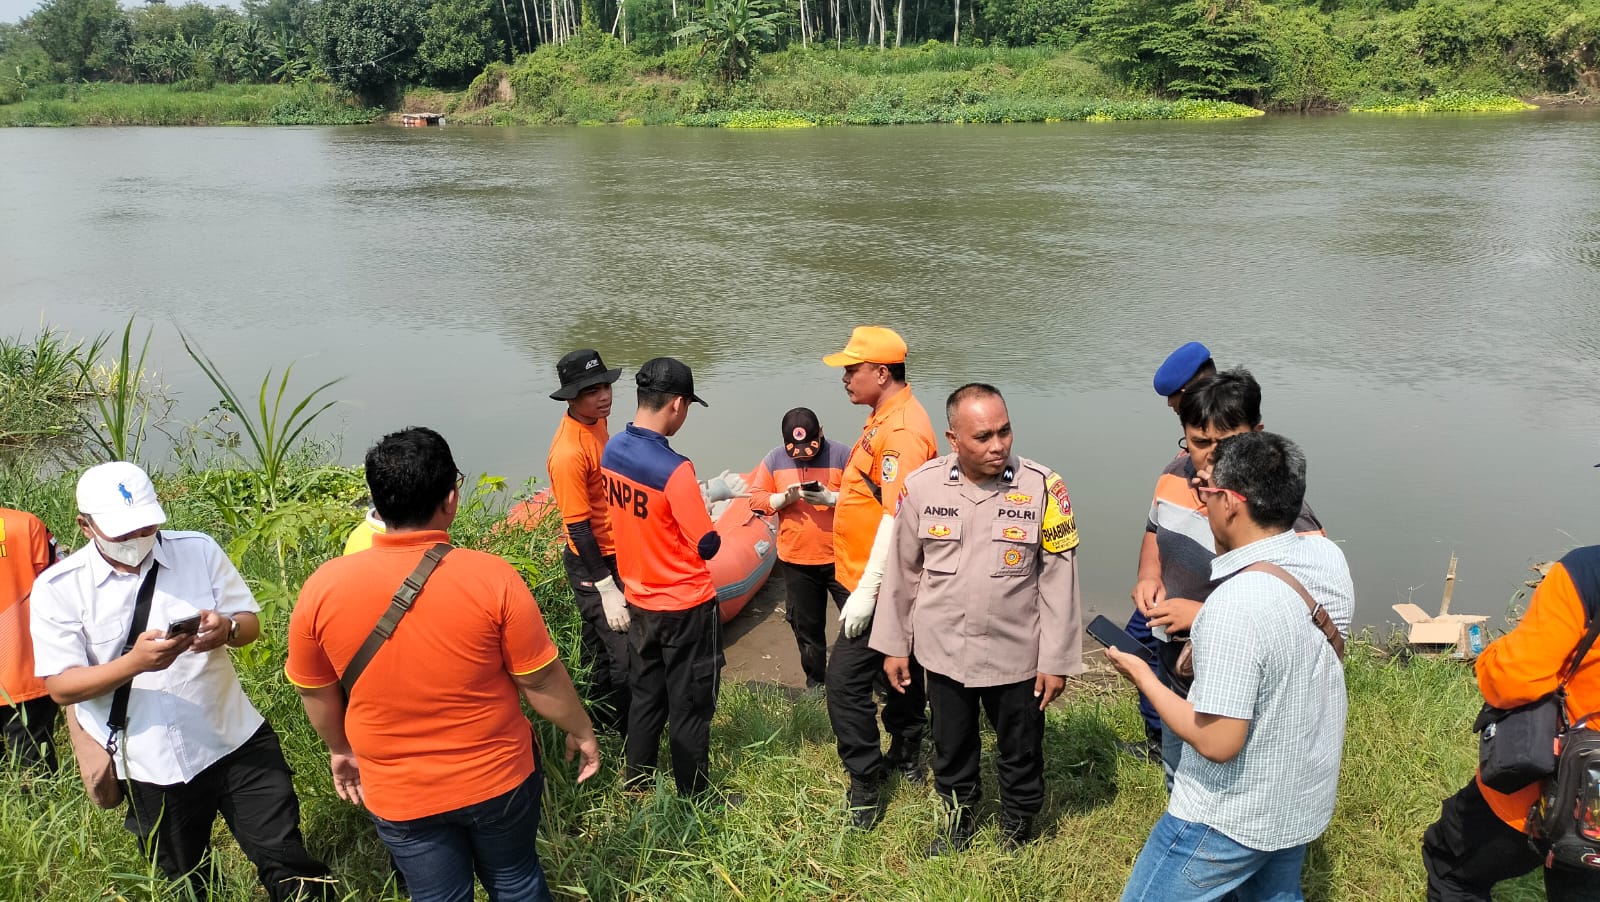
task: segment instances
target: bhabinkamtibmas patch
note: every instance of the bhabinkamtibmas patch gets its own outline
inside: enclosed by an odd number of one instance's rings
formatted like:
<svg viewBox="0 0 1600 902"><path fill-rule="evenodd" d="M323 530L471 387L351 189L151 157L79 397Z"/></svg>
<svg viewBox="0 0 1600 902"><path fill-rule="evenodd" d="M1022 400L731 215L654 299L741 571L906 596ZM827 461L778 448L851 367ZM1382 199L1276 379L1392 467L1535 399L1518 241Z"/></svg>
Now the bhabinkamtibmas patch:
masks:
<svg viewBox="0 0 1600 902"><path fill-rule="evenodd" d="M1067 490L1058 474L1053 472L1046 478L1047 500L1044 521L1041 533L1041 543L1043 550L1049 553L1062 553L1076 548L1080 542Z"/></svg>

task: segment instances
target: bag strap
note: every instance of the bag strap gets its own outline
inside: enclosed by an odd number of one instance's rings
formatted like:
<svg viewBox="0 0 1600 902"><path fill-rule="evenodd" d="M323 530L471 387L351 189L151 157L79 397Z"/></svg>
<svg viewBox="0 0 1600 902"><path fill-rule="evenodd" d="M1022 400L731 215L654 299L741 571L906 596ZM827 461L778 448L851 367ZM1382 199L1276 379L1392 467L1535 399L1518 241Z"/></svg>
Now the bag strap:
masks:
<svg viewBox="0 0 1600 902"><path fill-rule="evenodd" d="M1298 593L1310 611L1312 623L1319 628L1332 647L1338 659L1342 661L1345 655L1345 643L1342 635L1323 606L1316 602L1302 584L1293 576L1278 565L1265 561L1258 561L1238 571L1239 573L1252 571L1266 573L1278 578Z"/></svg>
<svg viewBox="0 0 1600 902"><path fill-rule="evenodd" d="M381 617L346 669L340 680L346 699L350 697L353 687L382 645L391 637L399 622L411 608L436 567L452 548L451 544L442 542L436 544L425 553L415 569L404 581L394 595L390 606Z"/></svg>
<svg viewBox="0 0 1600 902"><path fill-rule="evenodd" d="M160 564L152 556L150 568L141 584L137 594L136 603L128 634L120 654L125 655L131 652L148 623L152 599ZM108 729L106 751L114 756L118 747L117 736L126 730L127 710L131 693L131 679L115 690L107 723Z"/></svg>

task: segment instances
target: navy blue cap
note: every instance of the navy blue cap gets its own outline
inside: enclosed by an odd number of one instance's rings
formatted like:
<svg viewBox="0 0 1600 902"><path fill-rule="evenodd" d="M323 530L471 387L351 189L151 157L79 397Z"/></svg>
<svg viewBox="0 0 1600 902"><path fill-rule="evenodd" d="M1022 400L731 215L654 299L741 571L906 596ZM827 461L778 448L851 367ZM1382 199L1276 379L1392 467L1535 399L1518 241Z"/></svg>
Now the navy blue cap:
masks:
<svg viewBox="0 0 1600 902"><path fill-rule="evenodd" d="M1199 342L1188 342L1172 352L1154 374L1153 386L1156 393L1165 397L1169 397L1179 392L1196 374L1203 365L1211 359L1211 353L1205 345Z"/></svg>

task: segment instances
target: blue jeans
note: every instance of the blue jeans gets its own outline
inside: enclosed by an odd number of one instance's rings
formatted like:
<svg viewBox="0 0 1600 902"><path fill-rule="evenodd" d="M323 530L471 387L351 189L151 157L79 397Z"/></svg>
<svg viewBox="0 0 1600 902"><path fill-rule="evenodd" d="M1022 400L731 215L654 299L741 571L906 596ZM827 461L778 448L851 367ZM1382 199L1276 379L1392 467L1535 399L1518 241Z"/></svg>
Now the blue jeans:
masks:
<svg viewBox="0 0 1600 902"><path fill-rule="evenodd" d="M1306 848L1305 844L1272 852L1261 852L1240 844L1213 828L1164 814L1159 820L1138 857L1121 898L1123 902L1209 902L1213 900L1234 900L1238 902L1286 902L1302 900L1300 880Z"/></svg>
<svg viewBox="0 0 1600 902"><path fill-rule="evenodd" d="M541 817L542 771L538 769L516 789L488 800L444 813L406 821L390 821L374 816L378 835L388 847L407 884L413 902L471 902L474 893L473 880L475 872L494 902L549 902L551 897L536 850L536 836Z"/></svg>

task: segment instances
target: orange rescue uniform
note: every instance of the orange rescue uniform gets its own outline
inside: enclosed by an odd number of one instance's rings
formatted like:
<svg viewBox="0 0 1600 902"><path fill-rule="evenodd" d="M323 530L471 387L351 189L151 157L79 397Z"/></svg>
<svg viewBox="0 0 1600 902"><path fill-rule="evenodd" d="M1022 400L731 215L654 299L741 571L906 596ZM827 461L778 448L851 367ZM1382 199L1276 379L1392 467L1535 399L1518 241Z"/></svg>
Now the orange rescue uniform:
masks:
<svg viewBox="0 0 1600 902"><path fill-rule="evenodd" d="M1566 568L1558 563L1552 567L1532 597L1526 613L1515 629L1488 645L1476 661L1476 671L1482 696L1490 705L1508 709L1535 701L1556 690L1561 672L1587 626L1582 600ZM1600 647L1590 653L1567 686L1567 713L1570 721L1600 709ZM1542 783L1536 783L1511 794L1499 793L1478 780L1480 791L1492 810L1505 823L1523 832L1528 811L1538 796Z"/></svg>
<svg viewBox="0 0 1600 902"><path fill-rule="evenodd" d="M29 599L36 576L54 563L54 539L41 521L32 514L7 508L0 508L0 689L5 693L0 698L0 707L11 706L47 695L45 684L34 672L34 659L29 622Z"/></svg>
<svg viewBox="0 0 1600 902"><path fill-rule="evenodd" d="M536 672L558 659L534 596L515 569L497 556L458 547L442 560L400 626L370 662L348 702L344 726L359 767L366 807L385 820L406 821L451 811L515 790L535 770L531 733L512 676ZM328 561L306 581L290 619L286 676L296 686L319 689L336 683L427 549L450 538L444 530L375 535L369 551Z"/></svg>
<svg viewBox="0 0 1600 902"><path fill-rule="evenodd" d="M613 534L624 552L618 555L618 571L624 582L628 604L652 611L683 611L714 599L716 592L707 563L720 547L720 540L709 515L691 462L671 449L662 434L630 424L606 447L602 460Z"/></svg>
<svg viewBox="0 0 1600 902"><path fill-rule="evenodd" d="M834 518L834 547L835 575L840 583L853 592L859 585L882 517L895 514L904 478L938 454L935 433L927 413L907 385L871 412L859 441L853 446L843 476Z"/></svg>
<svg viewBox="0 0 1600 902"><path fill-rule="evenodd" d="M583 424L569 415L564 415L553 440L547 460L547 469L563 525L589 522L602 556L615 555L615 545L609 520L605 486L601 471L601 457L609 437L605 421L601 420L592 425ZM579 554L578 550L564 530L564 538L573 554Z"/></svg>
<svg viewBox="0 0 1600 902"><path fill-rule="evenodd" d="M786 492L790 486L816 481L825 489L836 492L840 490L849 448L824 438L815 457L807 461L798 461L790 457L782 446L772 449L749 479L750 507L758 513L769 515L773 513L769 503L771 494ZM835 512L833 507L813 504L800 499L779 510L778 557L787 564L820 565L832 563L834 559L833 537Z"/></svg>

